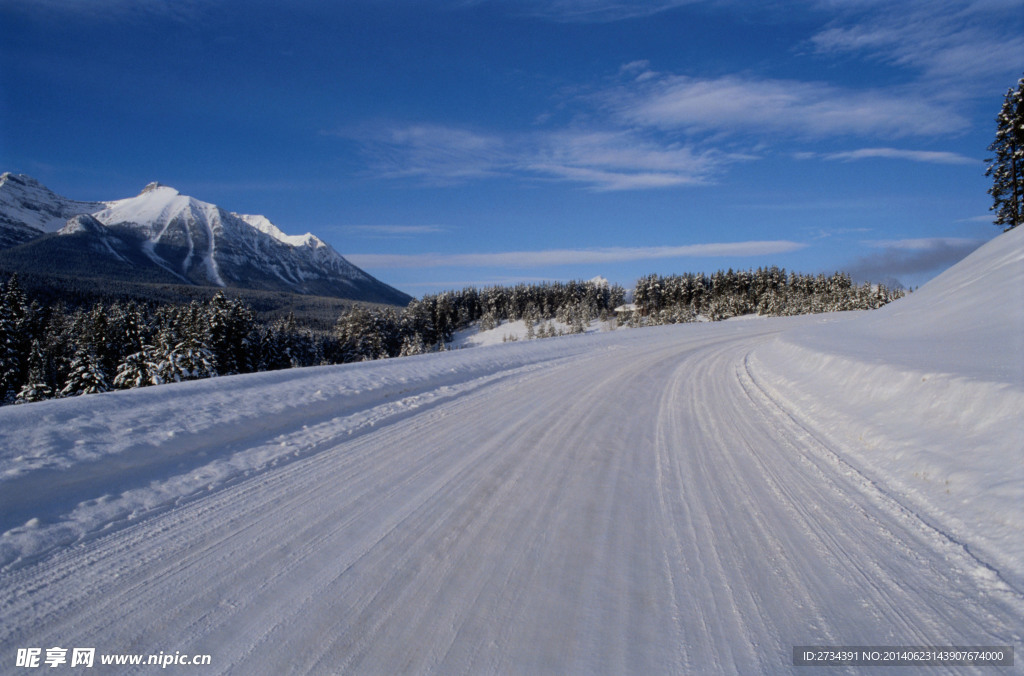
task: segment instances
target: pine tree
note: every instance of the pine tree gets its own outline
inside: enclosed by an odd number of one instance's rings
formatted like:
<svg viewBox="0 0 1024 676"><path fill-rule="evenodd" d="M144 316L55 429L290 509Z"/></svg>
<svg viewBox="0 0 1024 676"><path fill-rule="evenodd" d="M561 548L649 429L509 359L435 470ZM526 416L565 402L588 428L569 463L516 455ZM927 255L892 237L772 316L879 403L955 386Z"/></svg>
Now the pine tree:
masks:
<svg viewBox="0 0 1024 676"><path fill-rule="evenodd" d="M253 370L251 351L256 327L255 316L251 309L238 299L227 299L222 292L218 292L207 304L204 310L208 345L214 356L217 369L221 374L247 373ZM288 315L294 332L294 316Z"/></svg>
<svg viewBox="0 0 1024 676"><path fill-rule="evenodd" d="M115 388L124 389L142 387L159 384L163 382L159 375L159 367L158 358L155 348L147 345L141 350L126 356L118 366L113 383Z"/></svg>
<svg viewBox="0 0 1024 676"><path fill-rule="evenodd" d="M479 331L482 332L491 330L497 327L498 321L494 314L490 311L486 311L480 318L479 323Z"/></svg>
<svg viewBox="0 0 1024 676"><path fill-rule="evenodd" d="M585 325L586 320L585 315L585 309L581 306L575 306L570 313L569 332L573 334L580 334L585 333L586 328Z"/></svg>
<svg viewBox="0 0 1024 676"><path fill-rule="evenodd" d="M6 285L0 283L0 405L11 400L23 384L28 371L27 356L31 338L27 329L29 317L29 305L26 297L19 284L17 275L13 275Z"/></svg>
<svg viewBox="0 0 1024 676"><path fill-rule="evenodd" d="M28 403L47 400L54 397L53 390L38 376L37 372L31 371L28 382L21 388L15 400L16 404Z"/></svg>
<svg viewBox="0 0 1024 676"><path fill-rule="evenodd" d="M29 370L27 380L19 391L15 400L17 404L34 402L54 398L54 393L46 379L45 366L45 357L39 341L34 341L29 359Z"/></svg>
<svg viewBox="0 0 1024 676"><path fill-rule="evenodd" d="M399 356L410 356L426 353L426 346L421 335L418 333L414 333L405 337Z"/></svg>
<svg viewBox="0 0 1024 676"><path fill-rule="evenodd" d="M175 344L170 350L165 352L157 366L157 373L161 381L166 383L200 379L218 376L213 355L206 345L192 336L182 341Z"/></svg>
<svg viewBox="0 0 1024 676"><path fill-rule="evenodd" d="M69 375L64 387L60 390L60 396L65 397L105 392L110 390L106 377L97 358L87 349L79 348L72 360Z"/></svg>
<svg viewBox="0 0 1024 676"><path fill-rule="evenodd" d="M997 118L996 138L988 148L995 156L986 160L989 164L985 175L993 178L993 185L988 192L993 198L993 206L989 209L995 213L994 224L1005 226L1005 231L1024 223L1024 77L1018 81L1017 89L1009 88L1005 96L1003 106Z"/></svg>
<svg viewBox="0 0 1024 676"><path fill-rule="evenodd" d="M334 330L334 336L337 341L342 362L366 361L397 356L401 353L403 341L401 334L403 330L408 331L409 327L407 320L402 327L396 314L390 311L371 310L358 305L337 320Z"/></svg>

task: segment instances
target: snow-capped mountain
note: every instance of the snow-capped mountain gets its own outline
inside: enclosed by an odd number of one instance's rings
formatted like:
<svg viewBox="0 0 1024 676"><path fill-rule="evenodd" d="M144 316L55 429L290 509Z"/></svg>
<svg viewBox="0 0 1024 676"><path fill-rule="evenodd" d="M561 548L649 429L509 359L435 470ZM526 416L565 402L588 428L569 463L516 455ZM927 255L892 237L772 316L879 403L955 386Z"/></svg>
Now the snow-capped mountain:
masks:
<svg viewBox="0 0 1024 676"><path fill-rule="evenodd" d="M80 214L91 213L104 207L104 203L75 201L58 195L28 176L5 173L0 176L0 247L7 247L33 239L44 233L58 232L70 218Z"/></svg>
<svg viewBox="0 0 1024 676"><path fill-rule="evenodd" d="M288 236L263 216L236 214L158 183L150 183L136 197L106 202L82 202L63 198L28 176L5 173L0 178L0 262L20 270L42 265L46 272L75 276L108 277L138 281L257 289L339 297L376 302L404 304L411 298L376 279L355 266L314 235Z"/></svg>

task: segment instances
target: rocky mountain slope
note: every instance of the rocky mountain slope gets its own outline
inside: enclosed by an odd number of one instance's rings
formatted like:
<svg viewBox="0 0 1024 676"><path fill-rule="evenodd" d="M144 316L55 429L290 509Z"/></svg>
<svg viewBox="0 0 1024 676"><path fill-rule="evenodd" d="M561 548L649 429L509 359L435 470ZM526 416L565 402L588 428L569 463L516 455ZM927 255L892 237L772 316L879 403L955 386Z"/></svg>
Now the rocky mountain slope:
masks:
<svg viewBox="0 0 1024 676"><path fill-rule="evenodd" d="M77 277L104 278L140 283L160 283L252 289L334 297L371 302L405 305L411 298L359 269L314 235L288 236L263 216L237 214L186 195L158 183L148 184L138 195L125 199L101 202L83 202L61 197L27 175L7 173L0 176L0 266L9 270Z"/></svg>

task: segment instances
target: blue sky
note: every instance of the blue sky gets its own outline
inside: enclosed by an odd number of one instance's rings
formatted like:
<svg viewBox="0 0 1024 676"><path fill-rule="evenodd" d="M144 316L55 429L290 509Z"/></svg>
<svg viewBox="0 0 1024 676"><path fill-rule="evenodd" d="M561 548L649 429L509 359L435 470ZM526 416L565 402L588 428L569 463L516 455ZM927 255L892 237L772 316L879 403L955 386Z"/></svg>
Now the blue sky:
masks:
<svg viewBox="0 0 1024 676"><path fill-rule="evenodd" d="M79 199L114 199L134 195L153 179L233 211L264 214L290 235L311 231L373 275L413 295L469 285L605 277L629 287L641 275L777 265L804 272L851 271L858 279L919 285L1000 231L991 222L984 160L1002 97L1024 72L1024 4L1019 0L806 0L750 2L735 0L290 0L0 0L0 170L30 174L60 194Z"/></svg>

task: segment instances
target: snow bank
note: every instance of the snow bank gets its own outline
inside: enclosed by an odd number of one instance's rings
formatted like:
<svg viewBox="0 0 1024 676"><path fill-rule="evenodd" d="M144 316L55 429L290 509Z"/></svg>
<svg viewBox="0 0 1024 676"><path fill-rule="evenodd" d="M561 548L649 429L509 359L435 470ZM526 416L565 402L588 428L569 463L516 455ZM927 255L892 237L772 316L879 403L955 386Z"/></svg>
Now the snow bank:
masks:
<svg viewBox="0 0 1024 676"><path fill-rule="evenodd" d="M753 376L808 429L823 436L853 464L932 525L1014 578L1019 587L1024 577L1024 453L1024 306L1019 297L1024 284L1024 233L1023 229L998 236L918 291L877 311L831 315L814 327L783 333L774 341L755 350L748 361Z"/></svg>
<svg viewBox="0 0 1024 676"><path fill-rule="evenodd" d="M529 338L525 319L511 321L504 321L494 328L481 331L477 322L469 328L456 332L453 338L452 346L457 349L473 347L483 347L518 341L537 340L541 338ZM548 327L563 335L570 335L571 328L568 324L551 319L538 322L534 325L535 335L540 332L543 327ZM616 329L616 322L614 318L605 321L593 320L585 327L585 333L589 334L612 331Z"/></svg>

